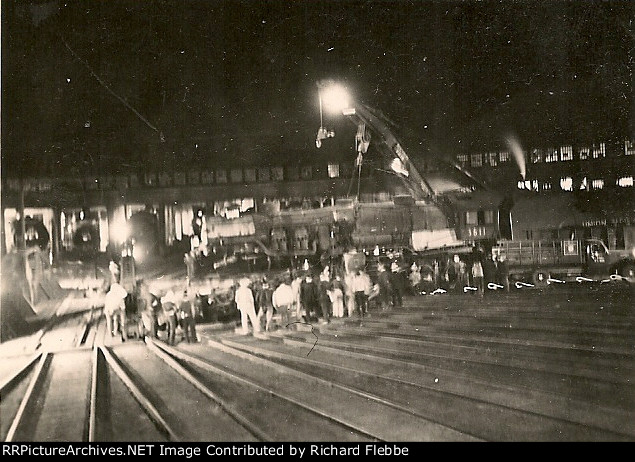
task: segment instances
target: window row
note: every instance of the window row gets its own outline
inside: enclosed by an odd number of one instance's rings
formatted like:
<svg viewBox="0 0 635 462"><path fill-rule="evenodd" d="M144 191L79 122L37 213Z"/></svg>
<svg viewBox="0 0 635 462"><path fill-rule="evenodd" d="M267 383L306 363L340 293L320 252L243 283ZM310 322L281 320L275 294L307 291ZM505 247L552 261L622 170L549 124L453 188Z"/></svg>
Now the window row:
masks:
<svg viewBox="0 0 635 462"><path fill-rule="evenodd" d="M571 177L562 177L557 185L562 191L587 190L602 190L605 186L605 180L600 178L592 179L585 177L576 181ZM518 189L538 192L541 191L551 191L553 187L552 181L541 181L534 179L530 180L519 181L517 185ZM633 176L625 176L616 179L615 185L622 188L633 187Z"/></svg>
<svg viewBox="0 0 635 462"><path fill-rule="evenodd" d="M532 148L527 152L523 152L523 157L527 159L530 163L538 163L563 162L577 160L601 159L607 156L607 143L600 143L587 146L580 146L575 148L571 145L564 145L559 147L541 148ZM511 155L509 151L494 152L467 154L461 154L457 155L457 162L463 166L478 167L488 166L495 167L501 164L508 163L511 159ZM626 139L623 145L622 149L618 149L611 154L630 156L635 154L635 142Z"/></svg>
<svg viewBox="0 0 635 462"><path fill-rule="evenodd" d="M209 170L192 170L188 172L182 172L166 173L168 172L108 176L88 178L74 181L43 179L29 179L21 183L19 179L7 179L5 184L9 190L18 191L23 187L26 191L41 192L50 191L54 183L67 182L72 187L77 187L81 185L87 189L121 189L145 187L162 187L196 185L207 185L235 183L257 183L327 179L331 179L351 176L353 172L352 167L346 164L329 163L326 168L311 165L279 167L245 168Z"/></svg>

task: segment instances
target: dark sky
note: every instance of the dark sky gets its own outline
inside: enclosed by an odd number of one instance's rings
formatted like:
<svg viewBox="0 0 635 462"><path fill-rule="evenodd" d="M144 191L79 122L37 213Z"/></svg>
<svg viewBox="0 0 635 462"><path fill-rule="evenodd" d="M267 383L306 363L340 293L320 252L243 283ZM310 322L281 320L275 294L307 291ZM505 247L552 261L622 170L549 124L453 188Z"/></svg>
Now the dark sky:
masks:
<svg viewBox="0 0 635 462"><path fill-rule="evenodd" d="M197 165L277 163L326 156L351 155L354 127L341 120L331 121L341 134L318 151L314 144L319 119L316 80L332 77L346 83L358 100L381 110L407 133L448 152L496 147L506 135L515 134L523 145L617 139L633 135L634 1L470 2L318 0L274 1L130 1L18 1L2 1L2 175L30 171L99 172L134 168L173 169Z"/></svg>

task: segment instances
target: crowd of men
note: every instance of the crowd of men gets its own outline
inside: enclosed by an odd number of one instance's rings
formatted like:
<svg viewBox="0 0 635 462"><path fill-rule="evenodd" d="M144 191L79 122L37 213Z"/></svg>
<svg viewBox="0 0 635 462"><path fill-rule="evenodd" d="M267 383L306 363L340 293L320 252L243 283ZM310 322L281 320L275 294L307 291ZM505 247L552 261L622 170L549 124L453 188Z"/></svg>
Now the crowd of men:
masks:
<svg viewBox="0 0 635 462"><path fill-rule="evenodd" d="M242 333L255 332L270 331L276 328L295 329L298 323L308 324L317 323L327 324L334 318L369 316L369 305L382 312L401 307L404 295L420 295L438 293L438 291L470 292L483 296L494 283L496 289L509 291L509 272L504 258L485 253L479 248L469 255L453 255L427 263L422 261L414 262L408 267L386 258L346 272L338 267L332 268L327 265L319 272L309 271L288 271L278 277L242 277L234 282L231 298L240 314ZM203 299L192 290L172 291L151 294L145 282L140 281L133 294L136 311L139 315L141 335L150 335L158 339L158 330L165 331L166 342L176 344L179 331L183 341L197 342L196 320L201 317ZM132 295L119 283L116 268L111 268L113 272L111 285L106 296L105 309L109 331L114 335L121 334L124 341L126 336L126 301ZM372 278L366 270L366 266L373 270ZM187 277L186 288L192 280Z"/></svg>

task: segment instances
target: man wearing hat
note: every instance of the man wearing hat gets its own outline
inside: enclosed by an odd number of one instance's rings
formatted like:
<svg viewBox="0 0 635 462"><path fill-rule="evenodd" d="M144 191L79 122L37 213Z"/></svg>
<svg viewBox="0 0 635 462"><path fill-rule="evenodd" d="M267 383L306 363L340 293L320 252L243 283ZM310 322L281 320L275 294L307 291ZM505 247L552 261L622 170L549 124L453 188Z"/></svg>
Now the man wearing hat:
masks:
<svg viewBox="0 0 635 462"><path fill-rule="evenodd" d="M194 343L198 342L196 330L196 312L193 295L186 289L183 293L181 301L179 305L179 316L181 320L182 327L187 343Z"/></svg>
<svg viewBox="0 0 635 462"><path fill-rule="evenodd" d="M392 292L392 304L394 308L398 308L402 306L403 296L405 292L406 286L403 274L402 274L400 266L396 261L391 264L391 269L390 280L393 291Z"/></svg>

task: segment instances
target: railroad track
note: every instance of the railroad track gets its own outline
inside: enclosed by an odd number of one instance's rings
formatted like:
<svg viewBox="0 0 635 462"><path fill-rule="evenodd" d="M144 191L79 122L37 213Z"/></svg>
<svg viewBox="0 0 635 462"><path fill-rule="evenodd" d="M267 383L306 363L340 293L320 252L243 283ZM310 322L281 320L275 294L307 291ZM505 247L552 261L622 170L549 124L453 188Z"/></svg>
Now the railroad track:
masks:
<svg viewBox="0 0 635 462"><path fill-rule="evenodd" d="M263 441L631 441L635 440L635 397L631 394L635 371L630 335L634 317L620 305L625 299L579 303L568 300L581 294L554 294L538 299L535 291L533 297L508 305L515 296L487 300L487 308L474 306L473 298L433 297L408 300L405 309L389 313L374 313L368 320L342 319L309 332L280 330L257 338L200 327L201 343L170 346L156 339L121 342L106 335L103 318L93 312L62 320L58 328L42 335L40 349L29 357L10 358L0 370L0 437L3 441L130 442L204 441L208 442Z"/></svg>
<svg viewBox="0 0 635 462"><path fill-rule="evenodd" d="M147 343L129 342L108 347L103 345L52 352L41 352L25 360L24 365L4 379L0 393L0 412L11 419L3 419L0 435L4 441L72 442L125 441L369 441L405 440L424 438L451 440L475 440L471 436L416 417L406 409L399 409L373 397L335 387L327 381L269 367L255 367L252 361L236 361L235 352L213 351L203 345L190 345L191 352L169 347L162 342L146 339ZM395 419L395 427L388 429L383 419ZM349 402L343 409L340 399ZM281 375L287 380L278 382ZM315 396L307 400L307 393Z"/></svg>
<svg viewBox="0 0 635 462"><path fill-rule="evenodd" d="M487 375L476 376L469 371L456 372L456 368L442 369L378 355L372 347L365 349L363 353L355 352L338 343L325 345L320 339L310 355L306 354L314 340L307 335L305 341L293 340L284 335L266 342L245 338L225 338L221 341L226 345L244 352L335 383L362 393L371 393L376 397L406 408L415 415L485 440L500 441L550 441L635 440L634 413L615 406L590 403L579 397L574 397L565 389L538 389L530 384L523 386L512 381L505 382Z"/></svg>

